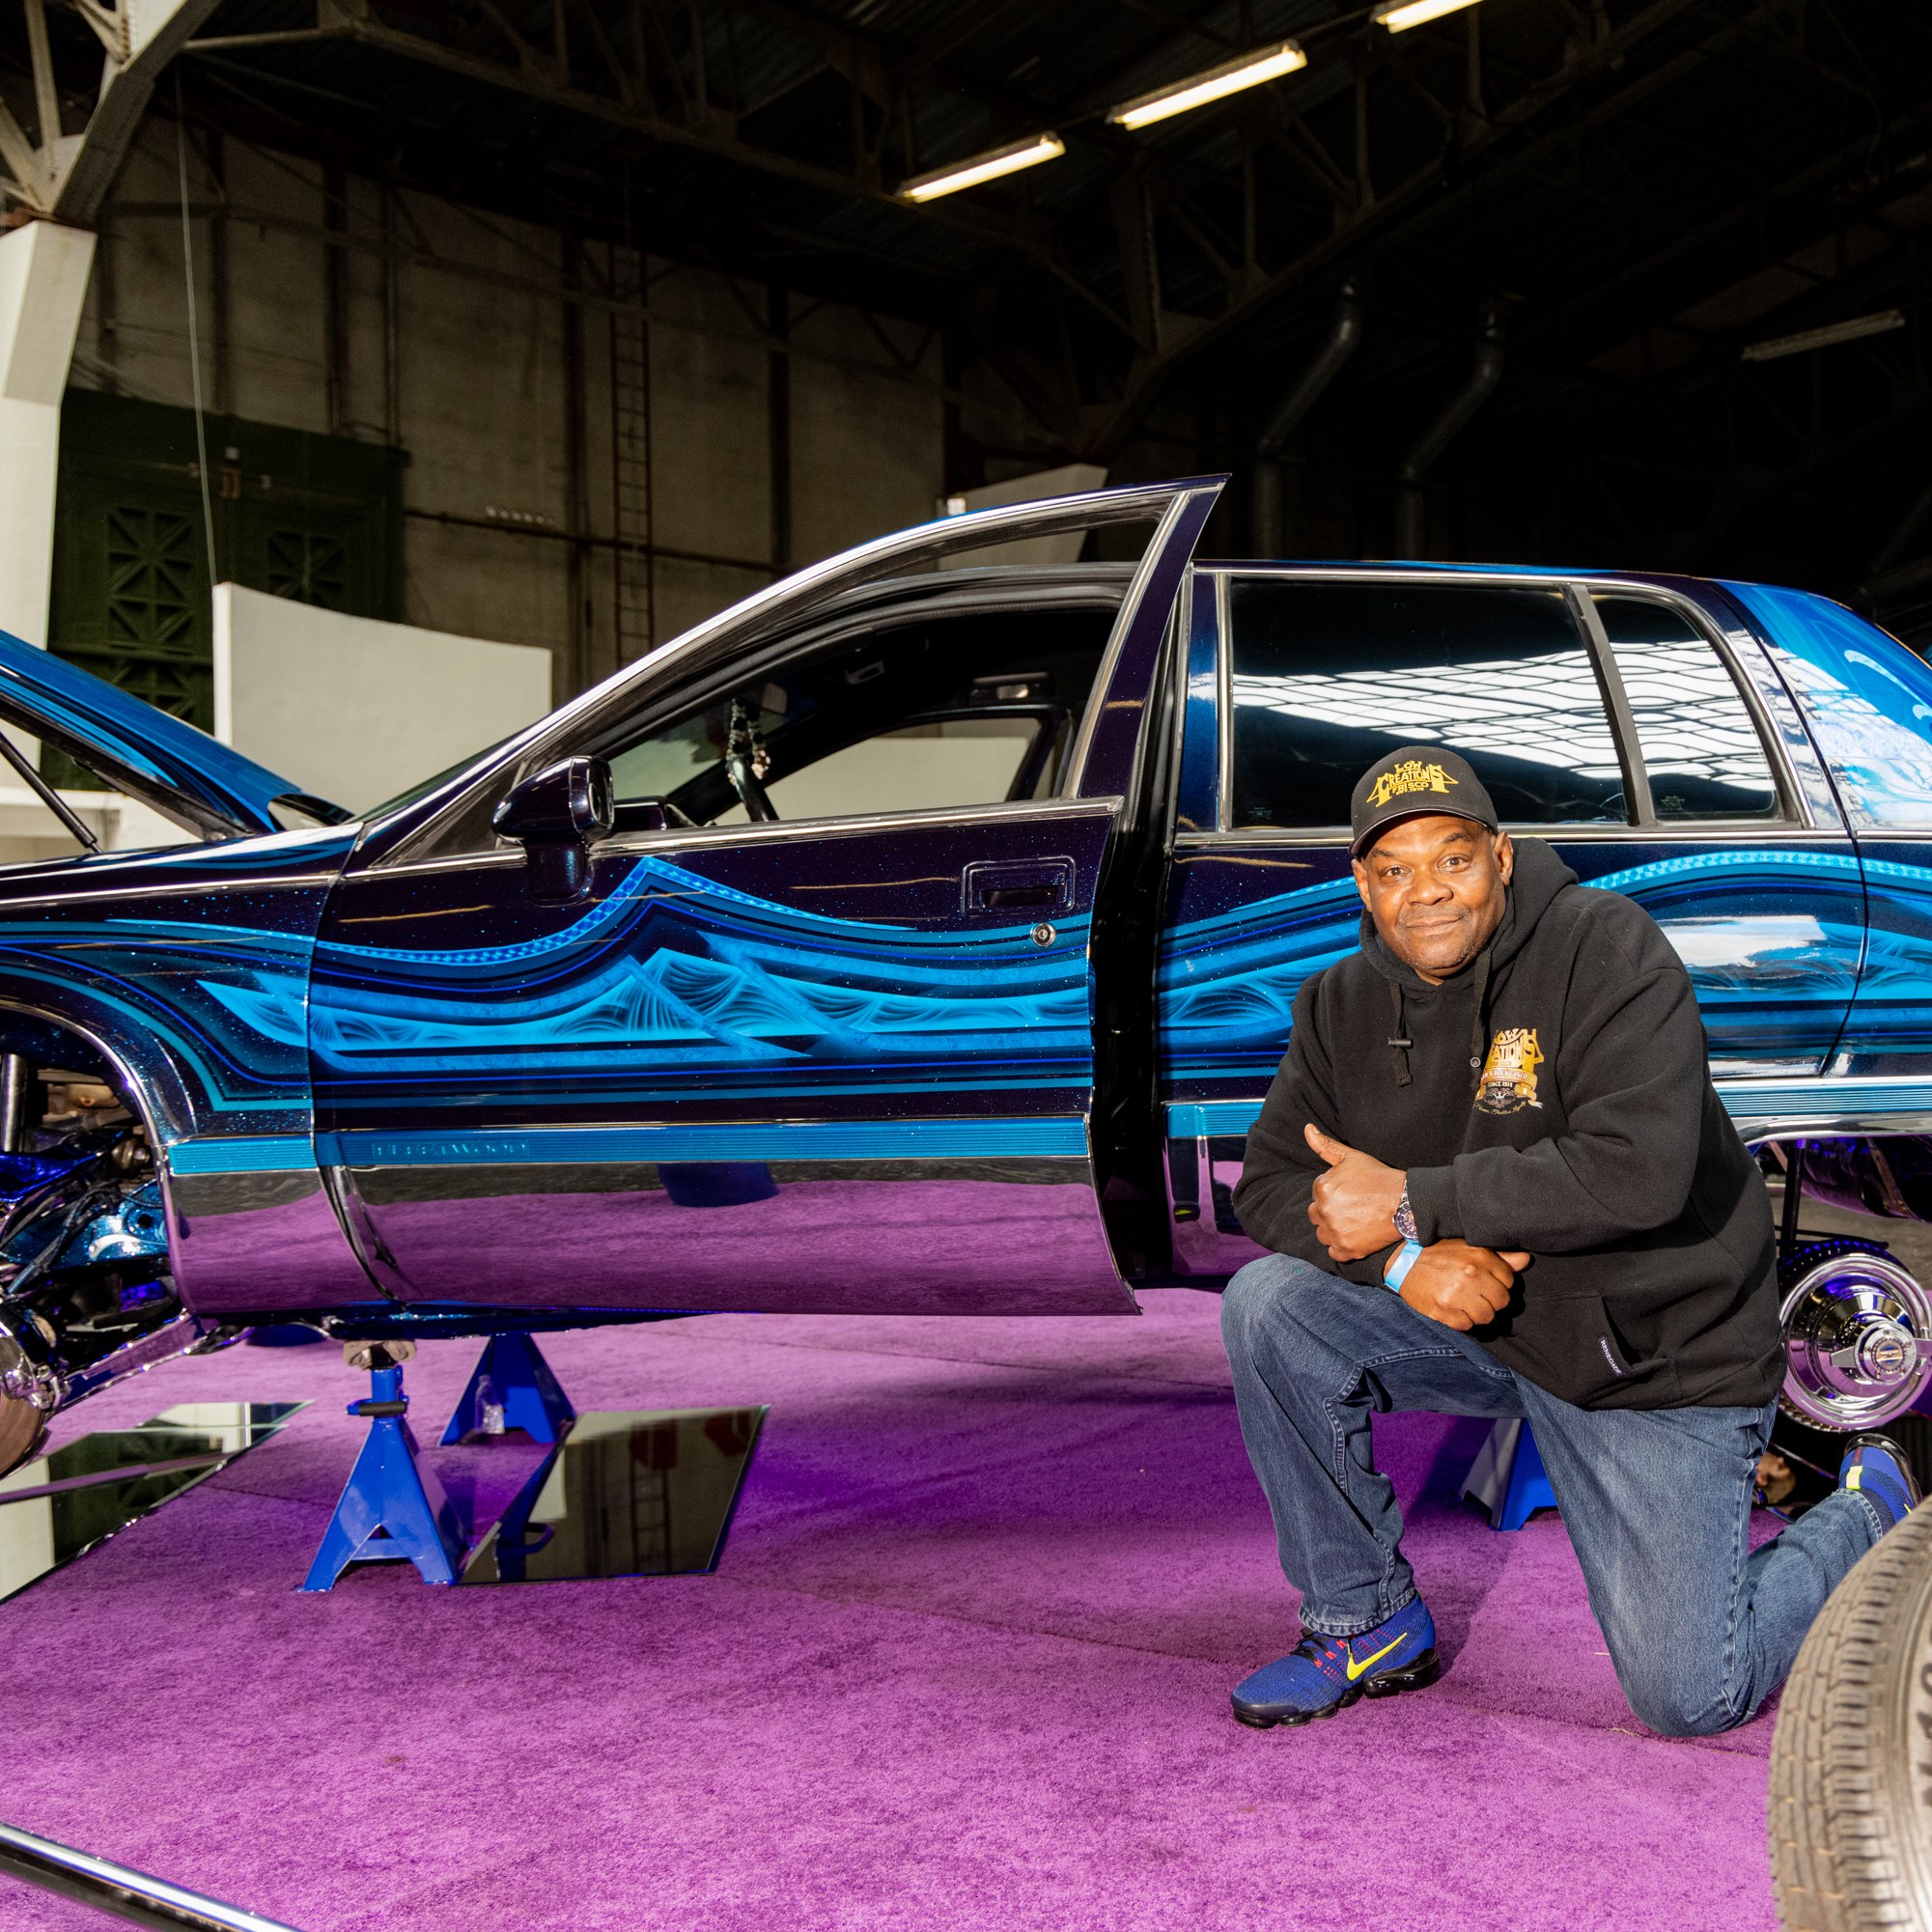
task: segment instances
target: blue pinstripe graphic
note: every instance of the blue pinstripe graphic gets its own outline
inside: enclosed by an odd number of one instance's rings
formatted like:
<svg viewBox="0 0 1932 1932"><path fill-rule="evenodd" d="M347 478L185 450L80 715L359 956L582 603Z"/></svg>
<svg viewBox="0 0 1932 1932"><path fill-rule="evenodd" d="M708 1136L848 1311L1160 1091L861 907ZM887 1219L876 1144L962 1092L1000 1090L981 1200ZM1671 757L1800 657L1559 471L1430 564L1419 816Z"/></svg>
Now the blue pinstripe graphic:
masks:
<svg viewBox="0 0 1932 1932"><path fill-rule="evenodd" d="M1277 894L1171 929L1163 940L1160 971L1161 1029L1165 1073L1170 1079L1240 1078L1254 1072L1257 1058L1278 1058L1289 1036L1294 999L1308 977L1358 950L1360 906L1352 879L1345 877ZM1788 1025L1792 1009L1804 1001L1839 1014L1851 1003L1851 976L1843 963L1857 958L1861 935L1853 927L1828 928L1815 918L1752 919L1721 914L1707 921L1699 900L1714 882L1748 882L1770 896L1781 883L1832 879L1855 889L1861 874L1850 854L1750 849L1675 855L1586 881L1586 889L1616 891L1639 900L1689 957L1689 971L1707 1019L1722 1019L1732 1030ZM1702 964L1696 942L1709 933L1734 945L1754 963L1783 966L1788 983L1777 1009L1764 1015L1764 992L1724 966ZM1932 954L1912 967L1922 978L1932 978Z"/></svg>
<svg viewBox="0 0 1932 1932"><path fill-rule="evenodd" d="M487 1073L603 1091L622 1078L708 1077L768 1083L774 1070L814 1064L877 1073L873 1090L914 1089L952 1070L1084 1087L1092 1078L1084 914L1059 920L1060 943L1042 951L1028 923L982 931L938 933L797 911L646 854L605 900L557 933L518 946L396 953L324 939L311 1000L299 1004L285 986L209 991L266 1037L306 1042L324 1077L360 1084L355 1105L380 1104L384 1083L452 1075L462 1088Z"/></svg>

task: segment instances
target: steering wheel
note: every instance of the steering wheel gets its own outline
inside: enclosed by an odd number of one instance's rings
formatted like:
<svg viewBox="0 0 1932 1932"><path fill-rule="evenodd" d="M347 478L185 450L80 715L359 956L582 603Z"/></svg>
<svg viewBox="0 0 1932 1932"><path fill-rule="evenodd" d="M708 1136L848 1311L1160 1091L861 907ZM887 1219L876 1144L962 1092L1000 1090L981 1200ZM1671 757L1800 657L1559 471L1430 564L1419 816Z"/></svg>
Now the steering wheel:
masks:
<svg viewBox="0 0 1932 1932"><path fill-rule="evenodd" d="M775 823L779 818L762 782L762 772L769 768L769 757L757 722L757 713L742 699L734 699L731 706L725 763L726 778L752 823Z"/></svg>

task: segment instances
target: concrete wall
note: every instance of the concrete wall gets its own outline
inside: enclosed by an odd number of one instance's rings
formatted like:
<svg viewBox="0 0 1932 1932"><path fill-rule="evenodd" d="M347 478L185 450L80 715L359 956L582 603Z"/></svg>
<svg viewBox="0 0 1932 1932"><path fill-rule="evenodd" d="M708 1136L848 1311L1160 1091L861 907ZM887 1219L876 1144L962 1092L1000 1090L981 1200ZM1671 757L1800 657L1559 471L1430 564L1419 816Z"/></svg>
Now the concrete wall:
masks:
<svg viewBox="0 0 1932 1932"><path fill-rule="evenodd" d="M347 176L333 213L320 165L228 139L190 154L189 190L205 405L266 423L396 442L406 448L406 619L428 629L543 646L555 654L557 697L615 668L610 304L566 302L561 294L574 258L562 235ZM702 269L648 259L656 545L685 554L655 559L658 641L768 582L773 574L771 362L768 293ZM922 327L879 318L896 356L854 310L795 300L788 348L792 567L931 515L943 484L939 343ZM193 400L174 125L149 123L106 210L71 379L181 406ZM607 288L608 251L592 242L575 271L584 287ZM331 225L351 246L330 246Z"/></svg>

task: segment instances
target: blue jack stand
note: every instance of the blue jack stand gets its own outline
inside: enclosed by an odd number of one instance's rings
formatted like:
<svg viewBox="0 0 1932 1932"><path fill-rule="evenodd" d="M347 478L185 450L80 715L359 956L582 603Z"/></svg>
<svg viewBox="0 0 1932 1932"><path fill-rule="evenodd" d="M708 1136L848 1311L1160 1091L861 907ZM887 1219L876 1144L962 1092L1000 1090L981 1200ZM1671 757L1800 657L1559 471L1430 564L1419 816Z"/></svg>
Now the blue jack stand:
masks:
<svg viewBox="0 0 1932 1932"><path fill-rule="evenodd" d="M577 1414L529 1333L511 1331L492 1334L442 1435L441 1444L456 1444L472 1435L501 1436L511 1430L522 1430L534 1443L553 1444L563 1440Z"/></svg>
<svg viewBox="0 0 1932 1932"><path fill-rule="evenodd" d="M412 1561L425 1582L453 1585L463 1553L463 1537L454 1510L435 1476L417 1464L417 1443L407 1423L401 1364L416 1353L412 1341L348 1343L344 1357L349 1365L372 1373L372 1396L348 1406L348 1414L369 1417L369 1433L301 1589L310 1592L329 1590L351 1563L362 1561Z"/></svg>
<svg viewBox="0 0 1932 1932"><path fill-rule="evenodd" d="M1473 1497L1489 1510L1493 1530L1520 1530L1537 1509L1556 1506L1556 1498L1527 1421L1513 1418L1497 1422L1463 1484L1462 1495Z"/></svg>

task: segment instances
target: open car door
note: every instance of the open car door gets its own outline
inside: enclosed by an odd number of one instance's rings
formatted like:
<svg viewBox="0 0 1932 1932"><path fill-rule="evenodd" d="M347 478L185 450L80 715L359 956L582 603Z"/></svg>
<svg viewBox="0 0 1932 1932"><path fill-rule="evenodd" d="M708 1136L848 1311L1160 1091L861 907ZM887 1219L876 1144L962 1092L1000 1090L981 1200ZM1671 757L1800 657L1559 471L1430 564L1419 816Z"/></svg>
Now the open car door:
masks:
<svg viewBox="0 0 1932 1932"><path fill-rule="evenodd" d="M378 1279L409 1302L548 1307L1020 1312L1132 1311L1103 1217L1096 1172L1096 989L1114 965L1092 944L1113 870L1124 801L1132 796L1175 598L1219 478L1001 508L889 537L801 574L700 627L372 828L334 894L319 948L310 1015L320 1143ZM602 833L560 867L553 841L500 837L498 813L523 824L571 759ZM1113 1042L1115 1058L1152 1051L1151 1006L1138 1041ZM1152 938L1126 971L1152 986Z"/></svg>

